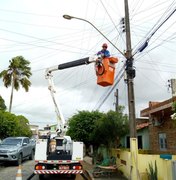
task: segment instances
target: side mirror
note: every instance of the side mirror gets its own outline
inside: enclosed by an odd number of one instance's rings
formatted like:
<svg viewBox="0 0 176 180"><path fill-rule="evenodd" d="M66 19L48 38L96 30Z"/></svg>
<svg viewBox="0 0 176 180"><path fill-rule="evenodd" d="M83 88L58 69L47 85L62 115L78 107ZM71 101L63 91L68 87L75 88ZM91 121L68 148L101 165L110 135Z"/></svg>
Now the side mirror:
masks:
<svg viewBox="0 0 176 180"><path fill-rule="evenodd" d="M27 143L23 143L23 146L27 146Z"/></svg>

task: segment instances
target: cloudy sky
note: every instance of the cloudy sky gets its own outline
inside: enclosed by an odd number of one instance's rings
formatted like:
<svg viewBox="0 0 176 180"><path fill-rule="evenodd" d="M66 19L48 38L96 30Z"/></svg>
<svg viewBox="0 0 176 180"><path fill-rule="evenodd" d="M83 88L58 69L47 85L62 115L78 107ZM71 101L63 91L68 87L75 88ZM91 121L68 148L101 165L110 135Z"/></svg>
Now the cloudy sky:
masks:
<svg viewBox="0 0 176 180"><path fill-rule="evenodd" d="M76 60L85 57L91 56L101 49L101 45L105 42L109 44L108 48L113 56L118 57L119 61L116 67L117 84L108 99L104 102L99 110L105 112L111 109L115 109L114 104L115 99L114 94L115 89L119 89L119 104L125 106L125 112L128 113L128 106L127 87L123 77L119 80L121 70L125 61L122 55L99 33L88 23L76 19L66 20L62 16L66 14L85 19L92 23L117 47L124 53L126 48L125 35L122 31L122 25L120 21L124 16L124 4L123 0L119 1L113 0L47 0L6 0L0 2L0 72L8 67L10 58L21 55L26 59L30 61L33 74L31 78L32 85L28 94L21 88L17 93L15 90L13 102L12 112L16 114L21 114L28 118L31 124L36 124L42 127L48 124L52 124L56 122L56 116L54 106L48 88L47 80L45 78L45 72L46 68L66 62ZM131 38L134 57L134 65L136 69L136 77L134 81L136 112L136 116L140 117L140 110L147 108L149 101L162 101L171 97L171 92L168 88L168 80L176 77L176 15L173 13L176 6L175 0L129 0L129 4L131 31ZM93 64L55 72L53 73L56 93L56 98L61 107L65 119L67 119L79 110L94 110L99 107L101 102L106 95L111 87L101 87L96 84L96 77ZM0 94L4 99L7 106L9 106L10 88L4 88L2 81L0 79ZM137 51L146 40L150 40L147 48L142 52Z"/></svg>

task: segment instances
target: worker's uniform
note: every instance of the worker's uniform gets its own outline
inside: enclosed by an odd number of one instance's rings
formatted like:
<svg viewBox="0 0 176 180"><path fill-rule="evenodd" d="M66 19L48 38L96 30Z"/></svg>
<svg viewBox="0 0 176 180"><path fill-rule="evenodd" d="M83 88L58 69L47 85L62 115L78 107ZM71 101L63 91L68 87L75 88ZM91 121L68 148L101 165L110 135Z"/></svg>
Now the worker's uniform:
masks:
<svg viewBox="0 0 176 180"><path fill-rule="evenodd" d="M101 55L103 58L108 57L110 57L110 52L108 50L104 49L103 49L97 53L97 55Z"/></svg>

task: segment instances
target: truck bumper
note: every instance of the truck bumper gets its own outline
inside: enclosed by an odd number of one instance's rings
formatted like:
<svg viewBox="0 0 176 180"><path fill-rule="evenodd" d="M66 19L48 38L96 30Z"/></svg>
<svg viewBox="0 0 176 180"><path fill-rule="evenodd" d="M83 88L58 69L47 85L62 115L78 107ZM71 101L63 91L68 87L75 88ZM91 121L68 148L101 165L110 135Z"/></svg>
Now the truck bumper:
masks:
<svg viewBox="0 0 176 180"><path fill-rule="evenodd" d="M11 153L7 154L8 153L4 154L0 154L0 160L1 162L10 161L17 161L18 159L19 154L9 154Z"/></svg>
<svg viewBox="0 0 176 180"><path fill-rule="evenodd" d="M34 174L82 174L83 172L83 170L34 170Z"/></svg>

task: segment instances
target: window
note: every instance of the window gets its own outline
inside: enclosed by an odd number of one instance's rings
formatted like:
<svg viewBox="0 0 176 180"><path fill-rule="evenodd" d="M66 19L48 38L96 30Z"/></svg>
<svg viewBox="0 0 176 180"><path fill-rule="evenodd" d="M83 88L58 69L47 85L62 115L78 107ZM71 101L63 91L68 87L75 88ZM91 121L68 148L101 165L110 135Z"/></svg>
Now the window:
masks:
<svg viewBox="0 0 176 180"><path fill-rule="evenodd" d="M166 134L167 133L159 133L159 144L160 150L166 150L167 148Z"/></svg>
<svg viewBox="0 0 176 180"><path fill-rule="evenodd" d="M23 141L23 143L25 143L29 144L29 139L27 138L26 137Z"/></svg>

